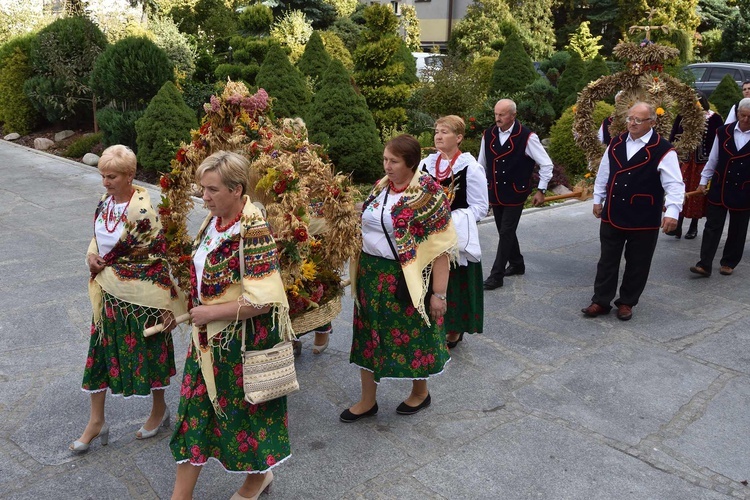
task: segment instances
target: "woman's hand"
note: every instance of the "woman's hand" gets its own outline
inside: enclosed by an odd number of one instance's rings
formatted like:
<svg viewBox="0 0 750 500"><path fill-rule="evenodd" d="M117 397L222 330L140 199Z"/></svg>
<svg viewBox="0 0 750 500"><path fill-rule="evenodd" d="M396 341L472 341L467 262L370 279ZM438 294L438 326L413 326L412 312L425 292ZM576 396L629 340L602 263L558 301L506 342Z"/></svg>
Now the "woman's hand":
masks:
<svg viewBox="0 0 750 500"><path fill-rule="evenodd" d="M172 312L167 310L162 310L161 315L161 323L163 326L163 332L169 332L177 326L177 323L174 316Z"/></svg>
<svg viewBox="0 0 750 500"><path fill-rule="evenodd" d="M211 322L216 320L213 313L212 309L217 306L198 305L191 308L190 313L191 318L191 322L195 325L200 326L205 325Z"/></svg>
<svg viewBox="0 0 750 500"><path fill-rule="evenodd" d="M103 270L106 265L104 260L97 254L92 253L87 255L87 260L92 277L96 275Z"/></svg>
<svg viewBox="0 0 750 500"><path fill-rule="evenodd" d="M430 316L433 320L437 322L446 313L447 309L447 301L439 298L433 293L430 298Z"/></svg>

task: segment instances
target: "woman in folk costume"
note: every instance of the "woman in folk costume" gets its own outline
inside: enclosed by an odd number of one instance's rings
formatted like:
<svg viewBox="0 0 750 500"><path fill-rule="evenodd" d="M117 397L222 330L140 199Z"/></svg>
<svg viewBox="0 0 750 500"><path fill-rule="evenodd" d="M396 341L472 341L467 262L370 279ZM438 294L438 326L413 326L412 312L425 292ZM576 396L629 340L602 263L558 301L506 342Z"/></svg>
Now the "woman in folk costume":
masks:
<svg viewBox="0 0 750 500"><path fill-rule="evenodd" d="M721 115L710 110L708 101L702 91L696 91L699 96L699 103L705 113L706 127L701 144L691 153L687 159L681 158L680 167L687 192L697 190L701 179L701 173L709 157L717 130L723 123ZM665 234L680 239L682 235L682 226L684 218L690 218L691 220L689 228L684 239L694 239L697 235L699 219L706 216L707 198L703 196L692 196L686 198L678 220L677 228ZM682 134L682 117L678 115L675 120L669 139L671 143Z"/></svg>
<svg viewBox="0 0 750 500"><path fill-rule="evenodd" d="M102 197L95 213L93 238L87 252L87 262L91 275L89 291L93 309L90 343L84 371L82 389L91 394L90 419L82 435L70 445L70 450L81 453L88 450L92 441L99 437L103 446L108 443L109 428L105 422L105 398L107 389L116 395L153 397L151 415L136 434L137 439L154 437L162 423L168 426L169 414L163 393L170 382L170 377L176 374L172 340L169 330L174 326L174 314L180 314L181 303L166 260L166 244L160 223L144 188L132 185L137 163L135 154L126 146L116 145L106 149L100 158L99 168L107 194ZM164 332L144 338L144 329L157 323L166 324Z"/></svg>
<svg viewBox="0 0 750 500"><path fill-rule="evenodd" d="M465 122L458 116L450 115L437 119L435 127L434 143L438 152L430 155L421 162L420 170L429 174L441 184L451 205L451 217L458 236L459 259L458 266L451 267L447 297L447 311L444 318L448 348L454 348L463 338L464 333L481 333L483 329L483 283L480 245L477 226L477 222L487 215L489 207L486 174L484 169L470 153L462 153L459 149L465 130Z"/></svg>
<svg viewBox="0 0 750 500"><path fill-rule="evenodd" d="M202 466L211 458L218 460L227 471L245 473L245 480L232 499L255 498L270 487L273 477L272 469L291 455L287 424L286 396L253 406L245 401L241 347L243 332L246 337L246 350L269 349L282 340L282 333L291 329L288 304L280 273L277 247L262 213L247 196L249 162L236 153L221 151L210 155L197 169L196 176L203 189L203 199L210 213L195 239L191 272L191 319L193 324L192 339L185 364L178 414L170 446L173 455L178 464L173 499L191 499Z"/></svg>
<svg viewBox="0 0 750 500"><path fill-rule="evenodd" d="M405 401L398 406L397 413L411 416L431 404L427 383L428 377L440 373L450 358L447 350L443 318L447 308L446 297L449 273L449 261L457 258L457 237L451 220L449 204L443 190L429 175L416 172L422 153L418 141L409 135L400 135L387 143L383 154L385 175L375 186L363 205L362 222L362 252L352 262L350 273L355 301L350 362L359 366L362 392L360 400L340 415L342 422L351 422L378 413L376 398L377 384L384 378L412 379L412 391ZM399 298L399 281L405 284L404 296Z"/></svg>

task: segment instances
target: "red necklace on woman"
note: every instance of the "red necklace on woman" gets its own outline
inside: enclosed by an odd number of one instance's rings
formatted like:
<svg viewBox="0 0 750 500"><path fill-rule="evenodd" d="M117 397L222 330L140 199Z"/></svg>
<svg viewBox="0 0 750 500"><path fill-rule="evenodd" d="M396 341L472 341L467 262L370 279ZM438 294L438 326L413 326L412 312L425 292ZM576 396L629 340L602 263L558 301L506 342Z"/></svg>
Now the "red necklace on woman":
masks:
<svg viewBox="0 0 750 500"><path fill-rule="evenodd" d="M455 154L449 163L444 171L440 171L440 164L442 160L442 153L438 155L435 166L435 176L439 183L446 179L452 174L452 170L453 166L458 158L461 154L461 150L457 150Z"/></svg>
<svg viewBox="0 0 750 500"><path fill-rule="evenodd" d="M401 188L396 188L393 182L394 181L389 180L389 189L394 193L401 193L405 191L409 185L409 183L408 183Z"/></svg>
<svg viewBox="0 0 750 500"><path fill-rule="evenodd" d="M226 225L222 227L222 217L218 216L216 218L215 224L215 228L217 232L222 233L227 231L233 226L241 220L243 210L241 208L235 218ZM244 202L242 207L244 209Z"/></svg>
<svg viewBox="0 0 750 500"><path fill-rule="evenodd" d="M110 197L110 198L105 209L104 218L103 216L105 229L109 234L114 233L120 223L121 222L127 219L126 213L131 200L132 200L132 192L130 197L122 212L118 214L115 212L116 204L114 195ZM111 221L115 223L110 230L109 223Z"/></svg>

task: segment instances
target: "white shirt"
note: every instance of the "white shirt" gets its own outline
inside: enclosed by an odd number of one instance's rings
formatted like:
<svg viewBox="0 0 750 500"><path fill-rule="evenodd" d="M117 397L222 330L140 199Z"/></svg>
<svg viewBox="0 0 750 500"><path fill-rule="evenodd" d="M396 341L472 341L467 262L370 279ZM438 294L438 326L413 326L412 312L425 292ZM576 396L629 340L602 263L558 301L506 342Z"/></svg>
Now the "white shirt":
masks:
<svg viewBox="0 0 750 500"><path fill-rule="evenodd" d="M719 141L718 136L714 138L713 145L707 162L701 174L701 178L700 185L704 186L708 184L714 173L718 162L719 150ZM739 125L736 121L734 125L733 136L734 142L737 149L738 150L742 149L750 140L750 129L744 132L740 130Z"/></svg>
<svg viewBox="0 0 750 500"><path fill-rule="evenodd" d="M125 209L129 202L110 205L112 199L111 195L106 201L104 209L100 212L95 221L95 235L100 257L103 257L111 251L120 239L126 223L120 219L128 214ZM114 231L110 233L105 226L105 216L110 218L108 224L111 228L117 225ZM121 222L117 223L118 219Z"/></svg>
<svg viewBox="0 0 750 500"><path fill-rule="evenodd" d="M736 110L736 104L731 107L731 108L729 112L725 121L725 125L726 124L737 121Z"/></svg>
<svg viewBox="0 0 750 500"><path fill-rule="evenodd" d="M205 262L209 253L218 248L223 241L230 238L234 235L239 233L240 227L239 221L235 222L230 228L223 232L218 232L215 227L216 217L213 217L205 231L198 247L193 257L197 281L197 287L199 299L202 300L200 293L202 281L202 277L205 266Z"/></svg>
<svg viewBox="0 0 750 500"><path fill-rule="evenodd" d="M542 145L536 133L531 132L527 142L525 152L526 156L532 158L539 167L539 178L538 189L547 189L548 184L552 177L553 171L553 163L545 149ZM485 141L483 135L477 162L484 167L487 168L485 156ZM498 128L498 138L501 145L505 144L511 134L513 127L511 126L507 131L503 131Z"/></svg>
<svg viewBox="0 0 750 500"><path fill-rule="evenodd" d="M674 150L670 150L661 160L657 166L662 186L665 192L665 203L666 211L665 216L675 219L679 217L684 199L685 189L677 155ZM609 145L601 159L594 186L594 204L602 204L606 196L606 189L610 171L610 166L608 153ZM632 139L629 133L626 142L626 148L628 161L636 153L647 145L653 133L652 129L638 139Z"/></svg>
<svg viewBox="0 0 750 500"><path fill-rule="evenodd" d="M398 250L395 242L391 212L392 207L401 199L402 194L384 189L366 208L363 212L362 217L362 225L363 245L362 250L367 254L392 260L396 260L393 252L386 238L390 238L391 243L394 249ZM385 225L387 235L383 231L383 225ZM385 205L383 202L386 197L387 192L387 201Z"/></svg>

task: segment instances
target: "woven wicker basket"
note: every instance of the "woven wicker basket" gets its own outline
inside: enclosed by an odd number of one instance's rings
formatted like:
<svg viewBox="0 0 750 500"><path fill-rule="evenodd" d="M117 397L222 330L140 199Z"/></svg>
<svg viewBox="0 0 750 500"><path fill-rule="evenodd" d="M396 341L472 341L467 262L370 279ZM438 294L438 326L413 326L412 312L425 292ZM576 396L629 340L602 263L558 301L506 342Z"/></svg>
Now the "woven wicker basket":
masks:
<svg viewBox="0 0 750 500"><path fill-rule="evenodd" d="M342 304L341 297L335 297L321 306L296 317L292 319L292 326L295 334L300 335L309 332L332 321L342 311Z"/></svg>

